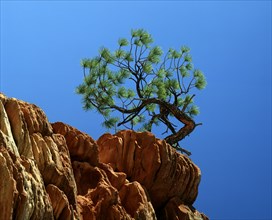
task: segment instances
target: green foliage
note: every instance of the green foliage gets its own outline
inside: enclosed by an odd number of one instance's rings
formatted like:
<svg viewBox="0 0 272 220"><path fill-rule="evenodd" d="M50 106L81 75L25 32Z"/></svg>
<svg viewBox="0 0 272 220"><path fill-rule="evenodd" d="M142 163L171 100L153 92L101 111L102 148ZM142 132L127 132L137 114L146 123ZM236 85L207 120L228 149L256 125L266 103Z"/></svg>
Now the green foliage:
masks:
<svg viewBox="0 0 272 220"><path fill-rule="evenodd" d="M199 70L195 70L194 73L194 78L196 79L195 86L195 87L199 89L203 89L205 88L207 83L206 84L206 80L204 74Z"/></svg>
<svg viewBox="0 0 272 220"><path fill-rule="evenodd" d="M102 125L106 128L109 129L115 126L116 124L119 120L119 118L117 117L112 117L114 118L109 118L105 119L105 120Z"/></svg>
<svg viewBox="0 0 272 220"><path fill-rule="evenodd" d="M89 59L85 58L81 60L81 65L84 70L84 81L76 88L76 92L82 96L83 106L84 110L95 109L105 118L103 125L107 128L112 128L121 125L134 127L138 125L142 125L141 129L151 130L152 124L159 125L162 121L159 117L159 105L153 102L149 103L146 101L152 99L161 100L176 106L184 113L191 117L196 116L199 112L198 108L194 105L191 91L195 88L200 90L205 88L206 84L206 80L204 74L199 70L194 68L189 48L184 46L177 50L170 48L165 55L159 46L152 46L153 38L149 33L142 29L131 30L131 35L130 39L122 38L118 39L118 47L114 52L103 46L99 51L98 56ZM122 117L113 117L115 111L121 113ZM142 107L144 100L147 104Z"/></svg>
<svg viewBox="0 0 272 220"><path fill-rule="evenodd" d="M188 112L190 115L191 116L198 115L199 114L199 110L197 106L193 105L189 108Z"/></svg>
<svg viewBox="0 0 272 220"><path fill-rule="evenodd" d="M129 44L128 40L124 38L120 38L118 42L118 43L120 47L125 46L127 46Z"/></svg>

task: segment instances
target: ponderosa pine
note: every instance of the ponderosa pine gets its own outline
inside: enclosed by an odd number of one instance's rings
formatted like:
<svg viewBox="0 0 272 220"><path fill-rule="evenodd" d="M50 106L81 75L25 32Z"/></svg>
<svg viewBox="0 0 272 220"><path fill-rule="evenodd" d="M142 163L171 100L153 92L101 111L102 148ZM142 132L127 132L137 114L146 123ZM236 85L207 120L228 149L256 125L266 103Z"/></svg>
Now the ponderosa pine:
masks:
<svg viewBox="0 0 272 220"><path fill-rule="evenodd" d="M196 124L193 117L199 113L198 107L193 103L195 95L191 93L194 88L201 90L206 87L206 81L202 72L198 69L194 69L189 48L184 46L177 50L170 48L164 55L162 49L158 46L152 46L153 40L150 34L143 29L131 30L131 36L129 40L122 38L118 40L118 48L114 52L104 47L100 49L98 56L90 59L83 59L81 62L84 72L84 82L77 87L76 92L83 96L83 106L84 110L95 109L105 118L103 125L108 128L116 128L122 125L128 129L135 129L151 131L153 126L163 124L165 127L165 133L172 133L164 139L175 148L190 155L190 152L180 147L179 142L192 132L200 123ZM176 125L181 122L183 126Z"/></svg>

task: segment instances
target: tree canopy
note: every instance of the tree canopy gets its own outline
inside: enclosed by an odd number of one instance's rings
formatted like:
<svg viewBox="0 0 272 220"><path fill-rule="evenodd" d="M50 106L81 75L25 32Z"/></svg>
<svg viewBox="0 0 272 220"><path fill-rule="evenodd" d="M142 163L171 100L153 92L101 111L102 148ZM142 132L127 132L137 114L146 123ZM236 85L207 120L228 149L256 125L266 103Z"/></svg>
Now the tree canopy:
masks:
<svg viewBox="0 0 272 220"><path fill-rule="evenodd" d="M105 47L100 48L98 55L92 58L82 59L81 64L84 71L84 78L82 83L77 87L76 92L83 96L83 107L85 110L96 109L104 118L103 125L107 128L115 128L122 126L128 129L134 129L151 131L153 126L164 125L165 129L164 133L170 132L170 135L166 136L165 140L174 147L188 154L189 152L179 147L179 142L193 131L200 123L196 124L193 118L199 113L199 109L194 103L195 94L191 93L193 89L203 90L207 84L203 74L200 70L193 67L192 59L189 47L183 46L178 50L170 48L164 55L162 49L158 46L152 46L153 40L152 36L146 31L142 29L132 30L130 39L122 38L118 39L118 47L114 52ZM183 126L176 125L181 122Z"/></svg>

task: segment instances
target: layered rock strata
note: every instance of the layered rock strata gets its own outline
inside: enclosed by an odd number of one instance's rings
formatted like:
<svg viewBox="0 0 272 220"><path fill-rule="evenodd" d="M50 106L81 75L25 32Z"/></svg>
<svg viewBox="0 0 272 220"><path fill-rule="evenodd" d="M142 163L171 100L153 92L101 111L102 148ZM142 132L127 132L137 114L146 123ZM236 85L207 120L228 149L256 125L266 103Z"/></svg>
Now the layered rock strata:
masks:
<svg viewBox="0 0 272 220"><path fill-rule="evenodd" d="M36 106L13 98L8 98L0 93L0 219L6 220L13 219L103 219L208 219L204 214L200 213L192 207L197 195L201 174L199 168L187 157L178 153L162 140L156 139L152 133L137 133L133 131L121 131L115 135L107 134L102 135L96 142L90 136L72 127L61 122L50 124L44 112Z"/></svg>

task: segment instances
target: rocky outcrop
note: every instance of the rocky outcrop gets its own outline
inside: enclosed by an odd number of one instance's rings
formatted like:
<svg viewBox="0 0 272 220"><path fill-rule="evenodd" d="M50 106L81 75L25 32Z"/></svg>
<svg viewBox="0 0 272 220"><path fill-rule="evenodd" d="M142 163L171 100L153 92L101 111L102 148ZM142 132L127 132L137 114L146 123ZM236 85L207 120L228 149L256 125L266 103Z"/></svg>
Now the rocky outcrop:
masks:
<svg viewBox="0 0 272 220"><path fill-rule="evenodd" d="M198 212L192 206L197 196L201 174L199 168L187 157L178 153L162 140L157 139L151 132L137 133L133 131L121 131L114 135L104 134L96 141L86 134L72 127L61 122L50 124L44 112L36 106L13 98L8 98L0 93L0 219L97 219L208 219L205 215Z"/></svg>
<svg viewBox="0 0 272 220"><path fill-rule="evenodd" d="M156 139L152 133L148 132L138 133L131 131L122 131L114 135L106 134L99 138L97 142L99 147L99 160L104 163L110 164L116 171L126 173L129 180L138 182L146 188L151 199L154 209L162 209L170 199L176 196L182 200L185 204L192 205L196 198L201 175L200 170L197 166L193 164L189 158L180 154L163 140Z"/></svg>

